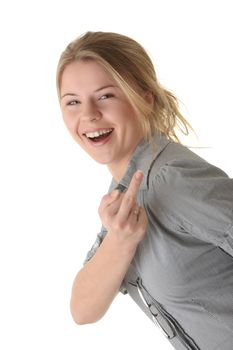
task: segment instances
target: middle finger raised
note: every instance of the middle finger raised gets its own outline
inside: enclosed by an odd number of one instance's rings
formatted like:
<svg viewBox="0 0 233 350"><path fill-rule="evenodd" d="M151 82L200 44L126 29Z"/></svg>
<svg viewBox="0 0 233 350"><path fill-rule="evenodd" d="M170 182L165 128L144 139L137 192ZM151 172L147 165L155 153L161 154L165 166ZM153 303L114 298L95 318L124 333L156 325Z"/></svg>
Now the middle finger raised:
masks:
<svg viewBox="0 0 233 350"><path fill-rule="evenodd" d="M129 186L127 190L124 194L121 205L119 209L118 215L122 220L126 220L128 217L132 209L135 205L138 191L143 178L143 174L141 171L137 171L132 178Z"/></svg>

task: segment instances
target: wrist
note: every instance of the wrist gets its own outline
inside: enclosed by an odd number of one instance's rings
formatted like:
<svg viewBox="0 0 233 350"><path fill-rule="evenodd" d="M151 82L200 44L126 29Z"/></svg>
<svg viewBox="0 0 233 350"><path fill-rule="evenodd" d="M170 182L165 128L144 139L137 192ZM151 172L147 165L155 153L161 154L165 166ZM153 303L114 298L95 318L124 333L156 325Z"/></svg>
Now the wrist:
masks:
<svg viewBox="0 0 233 350"><path fill-rule="evenodd" d="M123 239L114 233L108 232L104 240L106 245L108 245L108 247L111 252L111 254L116 255L118 258L131 261L135 254L137 248L138 242L134 241L131 239Z"/></svg>

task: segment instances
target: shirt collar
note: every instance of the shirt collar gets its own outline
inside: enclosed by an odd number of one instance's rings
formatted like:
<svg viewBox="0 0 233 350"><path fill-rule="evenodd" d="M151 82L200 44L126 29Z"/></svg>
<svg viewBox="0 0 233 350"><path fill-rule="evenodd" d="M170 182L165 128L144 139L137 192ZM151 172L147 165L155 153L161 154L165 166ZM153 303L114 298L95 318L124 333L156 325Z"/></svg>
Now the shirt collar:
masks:
<svg viewBox="0 0 233 350"><path fill-rule="evenodd" d="M117 187L118 188L124 189L128 188L130 182L135 171L140 170L142 171L144 175L142 183L140 187L141 190L145 190L148 189L148 180L150 169L155 160L163 150L171 141L162 134L156 133L151 143L143 139L140 141L135 149L129 162L125 173L119 183L118 183L113 179L110 187L110 191Z"/></svg>

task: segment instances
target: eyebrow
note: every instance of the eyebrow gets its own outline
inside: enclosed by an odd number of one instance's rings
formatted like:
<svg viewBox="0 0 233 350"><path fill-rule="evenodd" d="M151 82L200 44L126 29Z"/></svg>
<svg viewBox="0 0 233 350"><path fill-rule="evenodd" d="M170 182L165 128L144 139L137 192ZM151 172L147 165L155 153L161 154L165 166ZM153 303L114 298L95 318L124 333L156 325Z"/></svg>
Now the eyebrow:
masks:
<svg viewBox="0 0 233 350"><path fill-rule="evenodd" d="M94 91L94 92L98 92L104 89L112 87L117 88L118 88L118 86L110 84L108 85L106 85L99 88L95 90ZM61 96L61 99L67 96L76 96L77 98L78 94L72 93L65 93L65 94Z"/></svg>

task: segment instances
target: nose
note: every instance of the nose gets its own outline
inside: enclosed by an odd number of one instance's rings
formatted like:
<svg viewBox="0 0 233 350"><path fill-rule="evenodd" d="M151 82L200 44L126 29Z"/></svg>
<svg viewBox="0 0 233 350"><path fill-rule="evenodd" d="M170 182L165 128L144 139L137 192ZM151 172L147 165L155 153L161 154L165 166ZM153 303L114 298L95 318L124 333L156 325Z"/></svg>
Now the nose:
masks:
<svg viewBox="0 0 233 350"><path fill-rule="evenodd" d="M99 109L97 107L93 102L87 102L82 104L82 108L81 119L84 121L90 121L99 120L101 117L101 113Z"/></svg>

